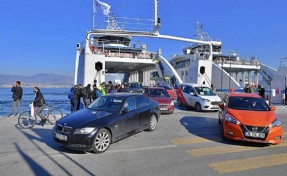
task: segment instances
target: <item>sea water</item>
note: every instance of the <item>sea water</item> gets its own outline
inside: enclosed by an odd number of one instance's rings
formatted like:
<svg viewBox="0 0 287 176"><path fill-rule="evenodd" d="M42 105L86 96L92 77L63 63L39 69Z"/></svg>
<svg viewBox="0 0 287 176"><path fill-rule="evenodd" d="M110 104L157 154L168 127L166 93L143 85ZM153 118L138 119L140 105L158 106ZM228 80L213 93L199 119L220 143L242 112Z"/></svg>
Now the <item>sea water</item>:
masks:
<svg viewBox="0 0 287 176"><path fill-rule="evenodd" d="M63 114L67 114L70 113L70 101L68 98L68 93L70 89L71 88L41 88L40 90L45 98L46 104L52 105L52 107L60 109L63 113ZM12 95L11 88L0 88L0 118L2 117L6 117L11 113L12 101ZM21 107L20 112L22 112L30 109L29 105L35 98L35 93L33 92L33 88L23 88L23 96L21 102ZM14 113L16 113L15 111L14 109Z"/></svg>

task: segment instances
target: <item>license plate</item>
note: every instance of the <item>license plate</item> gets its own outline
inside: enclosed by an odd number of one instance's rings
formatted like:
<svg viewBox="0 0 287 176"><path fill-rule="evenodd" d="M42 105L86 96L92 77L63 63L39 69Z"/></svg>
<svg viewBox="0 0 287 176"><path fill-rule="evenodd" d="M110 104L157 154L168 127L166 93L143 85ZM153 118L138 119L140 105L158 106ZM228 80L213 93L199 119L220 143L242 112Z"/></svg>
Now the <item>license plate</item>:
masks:
<svg viewBox="0 0 287 176"><path fill-rule="evenodd" d="M217 105L213 105L213 108L219 108L219 106Z"/></svg>
<svg viewBox="0 0 287 176"><path fill-rule="evenodd" d="M65 141L67 141L67 136L65 135L61 135L63 134L56 133L56 136L55 137L60 140Z"/></svg>
<svg viewBox="0 0 287 176"><path fill-rule="evenodd" d="M160 110L167 110L167 108L160 108Z"/></svg>
<svg viewBox="0 0 287 176"><path fill-rule="evenodd" d="M265 133L251 132L245 132L245 136L257 138L265 138Z"/></svg>

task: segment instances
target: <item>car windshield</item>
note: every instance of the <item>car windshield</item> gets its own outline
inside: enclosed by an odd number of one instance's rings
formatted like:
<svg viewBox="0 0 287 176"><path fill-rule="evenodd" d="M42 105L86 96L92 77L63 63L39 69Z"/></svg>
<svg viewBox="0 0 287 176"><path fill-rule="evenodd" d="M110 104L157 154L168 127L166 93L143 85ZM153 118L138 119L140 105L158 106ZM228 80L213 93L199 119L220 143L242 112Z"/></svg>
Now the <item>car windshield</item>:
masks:
<svg viewBox="0 0 287 176"><path fill-rule="evenodd" d="M264 99L263 98L247 97L230 97L228 107L232 109L241 110L258 111L270 111L270 109L268 105Z"/></svg>
<svg viewBox="0 0 287 176"><path fill-rule="evenodd" d="M160 86L158 87L162 87L166 89L167 90L171 90L173 89L167 86Z"/></svg>
<svg viewBox="0 0 287 176"><path fill-rule="evenodd" d="M206 87L194 87L196 91L199 95L206 96L212 96L216 95L210 88Z"/></svg>
<svg viewBox="0 0 287 176"><path fill-rule="evenodd" d="M142 88L143 87L141 83L131 83L130 85L129 83L129 88Z"/></svg>
<svg viewBox="0 0 287 176"><path fill-rule="evenodd" d="M150 96L153 97L170 97L170 96L166 90L164 89L150 89Z"/></svg>
<svg viewBox="0 0 287 176"><path fill-rule="evenodd" d="M124 97L102 96L98 98L92 103L92 104L87 107L90 109L91 109L99 111L105 111L114 113L115 112L119 111L121 107L124 100Z"/></svg>

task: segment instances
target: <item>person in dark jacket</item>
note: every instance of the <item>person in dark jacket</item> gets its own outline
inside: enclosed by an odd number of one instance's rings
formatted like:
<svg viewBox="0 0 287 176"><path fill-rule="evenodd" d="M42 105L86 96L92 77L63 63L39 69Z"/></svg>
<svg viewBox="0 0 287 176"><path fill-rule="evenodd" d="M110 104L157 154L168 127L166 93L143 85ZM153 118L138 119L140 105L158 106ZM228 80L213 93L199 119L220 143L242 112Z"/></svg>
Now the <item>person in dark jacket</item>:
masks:
<svg viewBox="0 0 287 176"><path fill-rule="evenodd" d="M77 85L76 87L75 85L74 94L74 100L73 98L74 104L74 112L79 110L80 106L80 99L82 95L81 89L79 85Z"/></svg>
<svg viewBox="0 0 287 176"><path fill-rule="evenodd" d="M249 84L246 84L246 88L245 86L244 91L246 93L252 93L252 92L251 88Z"/></svg>
<svg viewBox="0 0 287 176"><path fill-rule="evenodd" d="M94 101L98 98L102 96L101 92L100 91L97 87L95 83L93 86L93 90L91 94L92 96L92 100Z"/></svg>
<svg viewBox="0 0 287 176"><path fill-rule="evenodd" d="M12 105L12 110L10 115L8 116L13 116L14 112L14 109L17 108L17 114L16 112L15 116L19 115L20 111L20 105L22 97L23 91L22 86L21 88L21 83L20 81L16 81L16 84L11 88L11 92L13 92L12 97L13 100Z"/></svg>
<svg viewBox="0 0 287 176"><path fill-rule="evenodd" d="M258 86L258 90L257 90L259 95L263 98L265 99L265 90L263 86L259 85Z"/></svg>
<svg viewBox="0 0 287 176"><path fill-rule="evenodd" d="M84 103L86 109L88 105L89 106L91 102L91 91L92 93L91 88L91 84L88 84L87 86L82 89L82 90L83 99Z"/></svg>
<svg viewBox="0 0 287 176"><path fill-rule="evenodd" d="M76 84L75 86L73 86L70 90L68 94L68 98L70 99L70 105L71 105L70 109L71 113L73 113L75 109L74 104L74 91L77 86Z"/></svg>
<svg viewBox="0 0 287 176"><path fill-rule="evenodd" d="M46 103L44 98L43 95L38 87L34 87L33 93L34 91L35 95L35 101L34 99L33 104L36 108L37 106L37 109L36 114L43 120L41 121L43 125L44 125L47 120L45 116L43 116L42 112L44 108Z"/></svg>

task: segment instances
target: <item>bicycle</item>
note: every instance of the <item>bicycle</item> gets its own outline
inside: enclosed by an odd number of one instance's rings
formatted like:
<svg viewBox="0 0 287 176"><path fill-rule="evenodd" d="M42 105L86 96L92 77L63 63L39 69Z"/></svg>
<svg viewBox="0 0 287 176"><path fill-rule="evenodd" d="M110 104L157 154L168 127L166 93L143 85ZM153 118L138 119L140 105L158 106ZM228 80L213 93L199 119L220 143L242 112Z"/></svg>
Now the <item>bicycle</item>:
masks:
<svg viewBox="0 0 287 176"><path fill-rule="evenodd" d="M26 111L20 114L18 118L18 124L23 128L27 129L28 128L32 128L37 122L37 118L36 111L35 109L34 116L31 116L31 110L28 111ZM43 108L43 112L46 112L44 116L45 116L48 122L52 125L54 125L59 119L63 117L63 115L62 111L56 108L52 108L52 105L46 105L44 109Z"/></svg>

